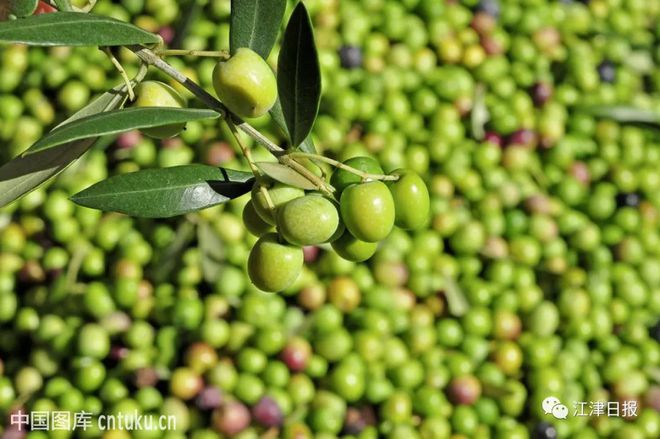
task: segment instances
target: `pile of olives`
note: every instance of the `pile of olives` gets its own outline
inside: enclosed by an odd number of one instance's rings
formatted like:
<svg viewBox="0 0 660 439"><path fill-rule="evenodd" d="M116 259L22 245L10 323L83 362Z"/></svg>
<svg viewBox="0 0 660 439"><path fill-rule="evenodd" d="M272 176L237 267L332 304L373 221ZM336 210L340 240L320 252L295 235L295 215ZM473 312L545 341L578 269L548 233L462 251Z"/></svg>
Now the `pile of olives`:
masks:
<svg viewBox="0 0 660 439"><path fill-rule="evenodd" d="M387 237L395 225L406 230L416 230L426 225L429 219L429 195L426 185L419 175L409 170L402 169L391 172L399 178L387 184L381 181L362 181L362 177L350 171L340 168L332 174L330 182L338 194L339 202L318 193L306 193L301 189L265 179L254 184L250 199L243 211L243 220L249 231L260 238L251 250L248 262L248 272L253 283L264 291L276 292L287 288L299 277L304 260L302 247L329 244L344 259L355 262L363 262L375 254L379 242ZM343 164L368 175L382 175L383 171L377 161L369 157L353 157ZM278 233L271 232L274 225Z"/></svg>

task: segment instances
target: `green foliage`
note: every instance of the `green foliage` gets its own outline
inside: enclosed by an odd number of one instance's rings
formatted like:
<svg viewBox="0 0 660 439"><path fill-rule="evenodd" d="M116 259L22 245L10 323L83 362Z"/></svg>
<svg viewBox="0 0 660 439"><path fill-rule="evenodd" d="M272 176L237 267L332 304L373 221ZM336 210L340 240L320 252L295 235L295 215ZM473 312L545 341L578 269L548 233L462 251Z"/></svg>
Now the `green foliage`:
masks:
<svg viewBox="0 0 660 439"><path fill-rule="evenodd" d="M199 210L220 204L249 192L252 186L253 175L249 173L200 165L187 165L161 169L149 169L127 174L114 176L74 195L72 199L75 203L88 207L108 211L114 211L137 217L154 218L166 218Z"/></svg>
<svg viewBox="0 0 660 439"><path fill-rule="evenodd" d="M313 190L317 188L311 181L289 167L279 163L269 162L258 162L257 165L263 173L274 180L284 184L306 190Z"/></svg>
<svg viewBox="0 0 660 439"><path fill-rule="evenodd" d="M69 164L77 159L95 143L94 137L62 144L57 147L31 154L27 157L19 157L12 160L0 167L0 207L4 206L31 191L66 168ZM127 97L127 86L120 85L103 94L62 123L59 128L93 114L117 109L124 103Z"/></svg>
<svg viewBox="0 0 660 439"><path fill-rule="evenodd" d="M219 117L218 113L211 110L186 108L146 107L128 108L94 114L59 127L55 129L32 146L25 154L30 154L69 142L94 137L111 134L117 134L137 129L156 127L172 124L177 124L192 121Z"/></svg>
<svg viewBox="0 0 660 439"><path fill-rule="evenodd" d="M118 46L138 44L157 44L161 39L156 35L141 29L131 24L107 17L90 14L73 12L60 12L27 17L23 19L0 22L0 43L20 43L35 46Z"/></svg>
<svg viewBox="0 0 660 439"><path fill-rule="evenodd" d="M302 2L297 5L292 14L286 29L278 61L278 92L284 118L293 148L299 146L307 137L311 131L318 112L321 94L321 74L311 21L306 8Z"/></svg>
<svg viewBox="0 0 660 439"><path fill-rule="evenodd" d="M275 43L286 7L286 0L232 0L231 5L230 38L230 47L232 55L240 48L246 47L251 49L266 59Z"/></svg>
<svg viewBox="0 0 660 439"><path fill-rule="evenodd" d="M647 126L660 131L660 114L650 110L645 110L630 106L616 105L610 106L595 106L583 108L588 112L597 117L612 119L618 122L623 123L637 124Z"/></svg>

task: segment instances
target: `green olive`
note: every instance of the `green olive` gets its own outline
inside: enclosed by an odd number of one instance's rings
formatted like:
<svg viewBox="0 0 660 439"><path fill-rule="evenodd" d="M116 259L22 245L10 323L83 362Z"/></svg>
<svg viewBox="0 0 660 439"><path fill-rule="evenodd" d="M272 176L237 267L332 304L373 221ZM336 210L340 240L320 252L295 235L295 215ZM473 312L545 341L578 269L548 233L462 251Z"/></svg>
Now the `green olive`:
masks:
<svg viewBox="0 0 660 439"><path fill-rule="evenodd" d="M277 100L277 83L273 72L266 62L255 52L248 48L240 48L228 61L219 61L213 72L213 85L220 100L234 113L241 117L252 118L262 116L270 110Z"/></svg>
<svg viewBox="0 0 660 439"><path fill-rule="evenodd" d="M278 208L292 200L304 196L304 190L279 183L273 183L270 187L266 186L268 191L268 195L273 205L274 209L271 210L265 195L261 189L261 185L258 181L252 188L251 197L254 208L263 221L272 225L276 225L276 216Z"/></svg>
<svg viewBox="0 0 660 439"><path fill-rule="evenodd" d="M280 243L278 239L278 235L274 233L268 233L260 238L255 244L250 253L248 260L248 272L251 280L259 289L269 292L276 292L284 290L292 284L297 278L301 272L304 260L303 252L301 248L287 244Z"/></svg>
<svg viewBox="0 0 660 439"><path fill-rule="evenodd" d="M378 244L369 242L362 241L354 237L349 231L345 231L340 238L332 242L332 247L338 255L347 260L355 262L361 262L370 258L376 251Z"/></svg>
<svg viewBox="0 0 660 439"><path fill-rule="evenodd" d="M164 83L157 81L144 81L138 85L135 91L137 98L135 102L135 107L164 107L181 108L185 106L185 102L178 92L170 86ZM142 131L149 136L158 139L164 139L174 137L184 129L185 124L170 124L161 126L143 129Z"/></svg>
<svg viewBox="0 0 660 439"><path fill-rule="evenodd" d="M321 196L309 195L289 201L279 209L277 219L278 230L287 241L292 244L302 246L319 244L328 241L335 233L339 225L339 215L337 207L330 201Z"/></svg>
<svg viewBox="0 0 660 439"><path fill-rule="evenodd" d="M258 237L272 230L272 225L264 221L261 217L257 212L255 208L252 199L245 204L242 214L243 223L249 232Z"/></svg>
<svg viewBox="0 0 660 439"><path fill-rule="evenodd" d="M412 171L404 169L398 169L391 173L391 175L398 175L399 179L389 185L394 200L395 210L395 223L398 227L409 230L422 228L429 220L430 204L430 199L428 190L426 185L420 176L416 173Z"/></svg>
<svg viewBox="0 0 660 439"><path fill-rule="evenodd" d="M333 173L329 183L336 189L338 196L342 193L344 189L353 184L361 183L362 179L360 176L346 170L338 168ZM363 172L370 174L382 174L383 170L378 162L374 158L363 156L351 158L343 162L346 165Z"/></svg>
<svg viewBox="0 0 660 439"><path fill-rule="evenodd" d="M377 242L388 236L394 225L395 213L394 201L391 193L386 185L379 181L368 182L368 183L353 185L345 189L341 195L340 204L342 218L347 228L353 236L363 241L370 242Z"/></svg>

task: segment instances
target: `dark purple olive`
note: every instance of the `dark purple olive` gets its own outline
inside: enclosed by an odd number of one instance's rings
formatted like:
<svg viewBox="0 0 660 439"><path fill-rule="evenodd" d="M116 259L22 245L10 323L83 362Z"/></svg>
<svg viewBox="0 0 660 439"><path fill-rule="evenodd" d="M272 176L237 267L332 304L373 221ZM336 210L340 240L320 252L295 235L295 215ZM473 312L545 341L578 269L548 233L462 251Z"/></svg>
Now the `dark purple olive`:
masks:
<svg viewBox="0 0 660 439"><path fill-rule="evenodd" d="M619 207L631 207L635 208L639 206L641 200L639 194L635 193L621 193L617 195L616 201Z"/></svg>
<svg viewBox="0 0 660 439"><path fill-rule="evenodd" d="M599 64L597 68L598 73L601 81L607 83L611 83L615 81L616 73L616 66L610 60L605 60Z"/></svg>
<svg viewBox="0 0 660 439"><path fill-rule="evenodd" d="M346 45L347 46L342 46L339 50L340 62L342 67L348 69L353 69L361 67L363 59L362 51L359 47Z"/></svg>
<svg viewBox="0 0 660 439"><path fill-rule="evenodd" d="M534 428L532 435L532 439L555 439L558 437L555 427L551 424L547 422L539 422Z"/></svg>
<svg viewBox="0 0 660 439"><path fill-rule="evenodd" d="M477 6L477 11L483 12L496 18L500 16L500 5L499 0L480 0Z"/></svg>
<svg viewBox="0 0 660 439"><path fill-rule="evenodd" d="M283 415L282 411L275 400L267 396L263 396L252 409L252 415L255 421L263 426L268 428L280 426L283 421Z"/></svg>
<svg viewBox="0 0 660 439"><path fill-rule="evenodd" d="M197 406L202 410L212 410L217 408L223 403L223 398L221 390L217 388L212 386L208 386L203 389L198 395L195 401Z"/></svg>
<svg viewBox="0 0 660 439"><path fill-rule="evenodd" d="M541 106L545 104L549 100L552 95L553 91L551 85L545 82L538 82L532 86L531 92L531 96L536 106Z"/></svg>

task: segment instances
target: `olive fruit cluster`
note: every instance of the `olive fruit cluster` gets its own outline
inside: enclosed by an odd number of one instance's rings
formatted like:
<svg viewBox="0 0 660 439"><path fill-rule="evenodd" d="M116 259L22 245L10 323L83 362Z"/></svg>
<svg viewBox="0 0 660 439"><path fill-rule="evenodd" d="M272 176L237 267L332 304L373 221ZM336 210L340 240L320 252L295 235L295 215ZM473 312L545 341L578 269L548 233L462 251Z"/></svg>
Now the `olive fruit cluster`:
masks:
<svg viewBox="0 0 660 439"><path fill-rule="evenodd" d="M375 253L379 242L387 237L395 225L404 229L418 229L426 224L429 213L429 195L426 185L419 175L406 169L396 170L391 174L399 178L386 182L368 177L381 175L383 171L378 162L368 157L356 157L343 162L346 167L337 169L330 178L339 201L316 192L306 193L301 189L268 180L257 181L252 189L251 198L243 210L243 220L249 231L260 238L251 250L248 262L248 272L253 283L262 290L272 292L281 291L291 285L299 275L304 261L302 246L329 244L336 253L345 259L356 262L365 261Z"/></svg>

